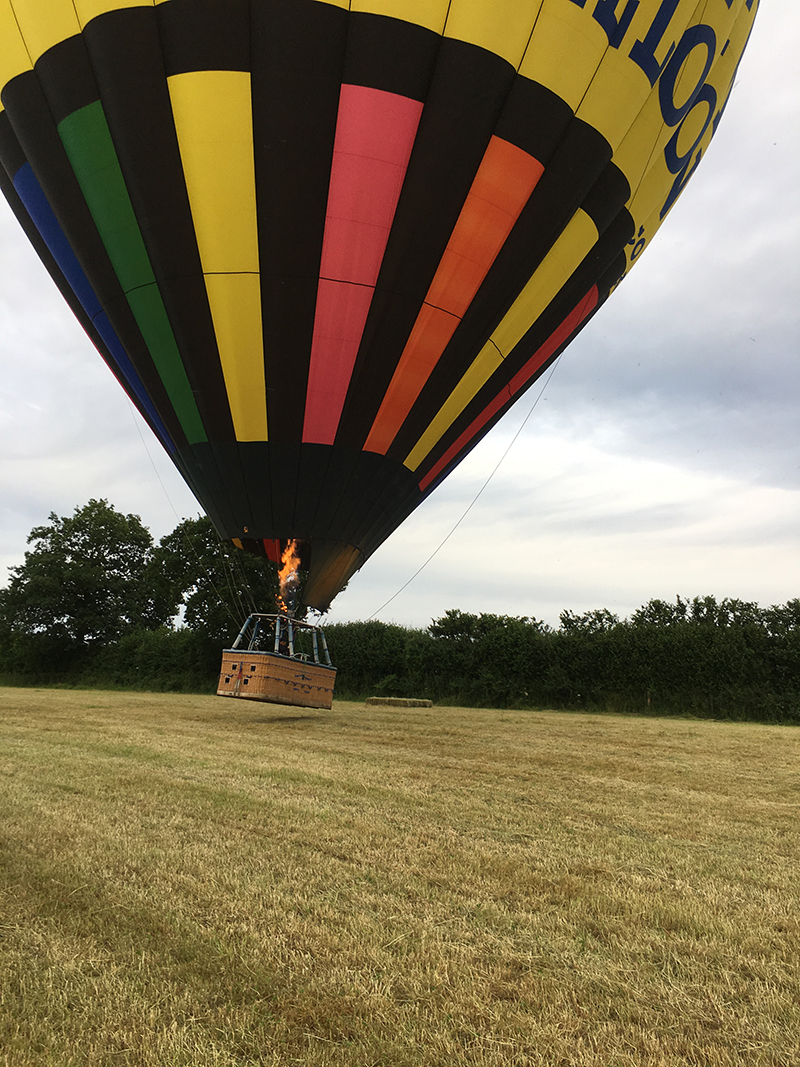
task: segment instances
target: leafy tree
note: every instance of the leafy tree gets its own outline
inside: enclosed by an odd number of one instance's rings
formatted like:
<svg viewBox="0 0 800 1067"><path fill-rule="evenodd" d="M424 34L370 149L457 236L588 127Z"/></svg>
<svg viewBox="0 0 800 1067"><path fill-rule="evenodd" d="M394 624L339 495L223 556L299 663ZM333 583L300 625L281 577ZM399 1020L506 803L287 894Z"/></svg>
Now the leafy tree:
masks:
<svg viewBox="0 0 800 1067"><path fill-rule="evenodd" d="M788 601L785 605L774 605L762 612L764 623L771 635L781 637L791 637L800 638L800 599L796 598Z"/></svg>
<svg viewBox="0 0 800 1067"><path fill-rule="evenodd" d="M275 566L266 560L243 551L220 539L207 517L183 520L170 534L162 538L154 552L154 563L162 593L182 608L182 623L191 630L216 642L230 644L249 612L271 612L276 610L277 575Z"/></svg>
<svg viewBox="0 0 800 1067"><path fill-rule="evenodd" d="M660 599L652 599L645 605L637 609L631 616L631 623L636 626L649 625L659 627L670 626L687 620L689 603L677 595L675 605Z"/></svg>
<svg viewBox="0 0 800 1067"><path fill-rule="evenodd" d="M428 631L433 637L449 640L467 641L473 643L479 641L487 635L500 631L505 631L510 627L521 625L541 634L549 632L547 624L534 618L510 616L500 616L489 613L477 615L462 612L458 609L448 609L443 616L431 622Z"/></svg>
<svg viewBox="0 0 800 1067"><path fill-rule="evenodd" d="M480 617L469 613L464 613L457 609L448 609L442 617L432 621L428 629L429 633L434 637L452 641L471 642L475 641L479 635Z"/></svg>
<svg viewBox="0 0 800 1067"><path fill-rule="evenodd" d="M592 634L606 632L618 625L620 621L618 616L607 609L595 609L587 612L582 615L578 615L568 610L560 612L560 630L565 633L577 633Z"/></svg>
<svg viewBox="0 0 800 1067"><path fill-rule="evenodd" d="M66 518L50 513L49 524L32 529L27 542L33 545L21 566L11 568L12 576L0 604L7 628L17 635L44 636L63 647L89 647L111 642L134 629L154 629L164 624L177 608L163 587L155 588L151 582L153 539L137 515L119 513L106 500L91 500Z"/></svg>
<svg viewBox="0 0 800 1067"><path fill-rule="evenodd" d="M742 601L736 598L724 598L718 602L714 596L708 595L701 597L694 597L688 604L690 622L705 625L713 625L721 627L763 626L763 613L757 603Z"/></svg>

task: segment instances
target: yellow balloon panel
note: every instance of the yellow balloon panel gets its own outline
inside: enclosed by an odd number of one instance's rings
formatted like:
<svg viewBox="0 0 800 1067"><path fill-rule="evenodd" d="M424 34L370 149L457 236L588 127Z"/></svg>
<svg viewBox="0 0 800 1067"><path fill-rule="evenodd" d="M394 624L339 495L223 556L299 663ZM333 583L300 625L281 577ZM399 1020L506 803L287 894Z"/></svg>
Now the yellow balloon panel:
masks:
<svg viewBox="0 0 800 1067"><path fill-rule="evenodd" d="M355 11L381 15L416 24L436 33L441 33L445 27L450 0L351 0L349 7L351 11ZM337 6L348 7L346 0Z"/></svg>
<svg viewBox="0 0 800 1067"><path fill-rule="evenodd" d="M178 141L204 273L248 272L257 273L259 268L250 79L249 73L238 71L197 71L169 77L169 88Z"/></svg>
<svg viewBox="0 0 800 1067"><path fill-rule="evenodd" d="M452 0L447 17L445 36L476 45L502 57L515 68L519 66L535 26L542 0L533 0L521 3L517 0L493 0L492 4L476 3L472 0Z"/></svg>
<svg viewBox="0 0 800 1067"><path fill-rule="evenodd" d="M258 274L207 274L205 280L221 363L237 438L240 442L266 440L268 436L261 316L260 284Z"/></svg>
<svg viewBox="0 0 800 1067"><path fill-rule="evenodd" d="M544 0L534 31L520 67L520 74L548 88L569 105L573 111L577 110L595 71L599 65L607 48L607 39L601 28L578 7L570 3L562 3L558 0Z"/></svg>
<svg viewBox="0 0 800 1067"><path fill-rule="evenodd" d="M11 0L11 5L31 59L34 64L43 53L61 41L80 32L81 29L72 0Z"/></svg>
<svg viewBox="0 0 800 1067"><path fill-rule="evenodd" d="M9 81L32 67L32 61L28 50L21 34L18 22L10 0L0 0L0 41L3 45L0 49L0 90Z"/></svg>
<svg viewBox="0 0 800 1067"><path fill-rule="evenodd" d="M188 197L232 415L238 441L250 441L267 439L261 311L250 74L238 71L198 71L169 77L169 89Z"/></svg>

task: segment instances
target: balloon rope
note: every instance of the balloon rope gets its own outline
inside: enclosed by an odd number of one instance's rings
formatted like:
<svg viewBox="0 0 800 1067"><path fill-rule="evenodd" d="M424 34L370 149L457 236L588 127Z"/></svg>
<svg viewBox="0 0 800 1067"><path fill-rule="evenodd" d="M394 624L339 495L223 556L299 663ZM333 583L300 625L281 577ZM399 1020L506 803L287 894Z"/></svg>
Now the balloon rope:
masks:
<svg viewBox="0 0 800 1067"><path fill-rule="evenodd" d="M407 588L440 551L462 523L489 484L521 433L544 393L554 373L558 360L555 360L543 385L527 414L495 466L471 502L455 524L438 546L411 577L390 598L368 617L367 621L371 620Z"/></svg>
<svg viewBox="0 0 800 1067"><path fill-rule="evenodd" d="M245 609L234 572L235 566L233 561L223 546L222 540L218 540L216 547L218 559L224 575L230 598L238 603L240 618L244 618L254 610L252 607ZM253 596L246 576L243 571L240 578L245 587L248 601L253 604ZM230 609L229 604L225 604L229 614L233 619L233 614ZM215 587L215 591L219 598L219 591Z"/></svg>
<svg viewBox="0 0 800 1067"><path fill-rule="evenodd" d="M255 613L259 610L242 560L242 553L234 547L232 554L229 544L219 539L220 557L227 563L230 574L228 578L229 586L233 577L234 587L231 591L238 601L242 619L247 614ZM235 585L236 575L232 572L237 572L240 585L243 589L249 606L246 612L243 607L242 599Z"/></svg>
<svg viewBox="0 0 800 1067"><path fill-rule="evenodd" d="M182 521L171 499L148 447L139 422L136 416L137 412L129 397L125 394L132 420L138 432L143 447L169 505L178 522Z"/></svg>

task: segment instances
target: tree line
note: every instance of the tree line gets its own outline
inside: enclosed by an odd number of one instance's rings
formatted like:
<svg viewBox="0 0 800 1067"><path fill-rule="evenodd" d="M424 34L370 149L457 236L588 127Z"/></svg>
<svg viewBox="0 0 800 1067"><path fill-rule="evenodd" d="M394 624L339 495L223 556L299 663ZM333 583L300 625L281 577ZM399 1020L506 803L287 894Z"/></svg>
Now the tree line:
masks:
<svg viewBox="0 0 800 1067"><path fill-rule="evenodd" d="M739 599L677 596L674 602L653 599L624 620L604 608L580 614L564 611L556 628L534 618L448 611L422 630L374 621L326 626L327 639L337 671L337 696L355 698L371 695L420 696L442 703L505 708L547 707L658 714L679 714L788 723L800 723L800 598L766 608ZM119 514L107 501L92 501L66 518L52 514L47 525L32 529L24 563L12 569L8 586L0 591L0 677L8 684L69 684L203 692L215 689L221 649L230 643L249 610L271 611L278 585L275 566L221 542L206 518L185 520L156 544L138 516Z"/></svg>

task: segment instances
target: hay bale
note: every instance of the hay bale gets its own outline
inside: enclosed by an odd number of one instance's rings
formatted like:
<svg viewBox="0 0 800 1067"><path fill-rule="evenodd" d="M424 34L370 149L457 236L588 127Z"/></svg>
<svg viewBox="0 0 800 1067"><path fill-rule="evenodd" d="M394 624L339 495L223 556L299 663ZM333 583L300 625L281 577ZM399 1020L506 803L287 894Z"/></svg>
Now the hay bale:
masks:
<svg viewBox="0 0 800 1067"><path fill-rule="evenodd" d="M415 698L381 697L375 696L366 699L366 705L375 705L397 707L419 707L428 708L432 707L432 701L427 699Z"/></svg>

